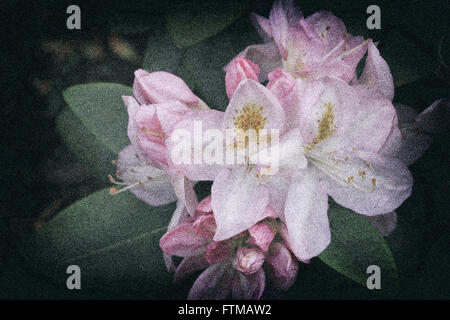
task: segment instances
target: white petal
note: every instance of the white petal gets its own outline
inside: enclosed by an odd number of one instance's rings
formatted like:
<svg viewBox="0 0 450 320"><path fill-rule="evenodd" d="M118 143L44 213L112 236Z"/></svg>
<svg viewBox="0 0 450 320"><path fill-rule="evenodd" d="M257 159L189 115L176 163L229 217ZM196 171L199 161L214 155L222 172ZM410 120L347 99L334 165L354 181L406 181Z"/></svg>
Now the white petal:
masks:
<svg viewBox="0 0 450 320"><path fill-rule="evenodd" d="M217 229L214 240L219 241L227 239L246 230L261 220L265 218L264 214L268 201L268 191L266 187L262 185L259 179L245 167L237 167L232 169L224 169L216 178L211 189L212 200L211 204L216 219Z"/></svg>
<svg viewBox="0 0 450 320"><path fill-rule="evenodd" d="M135 184L137 185L129 190L137 197L152 206L158 206L167 204L177 200L174 190L169 177L164 171L151 166L137 154L133 146L130 145L122 150L119 154L117 163L117 167L119 174L119 178L121 179L129 185Z"/></svg>
<svg viewBox="0 0 450 320"><path fill-rule="evenodd" d="M290 246L296 256L301 259L306 260L318 255L327 247L330 242L331 236L327 214L328 206L328 197L325 191L321 187L318 180L315 175L314 170L306 169L300 172L298 176L294 177L290 187L285 206L285 217L288 233Z"/></svg>

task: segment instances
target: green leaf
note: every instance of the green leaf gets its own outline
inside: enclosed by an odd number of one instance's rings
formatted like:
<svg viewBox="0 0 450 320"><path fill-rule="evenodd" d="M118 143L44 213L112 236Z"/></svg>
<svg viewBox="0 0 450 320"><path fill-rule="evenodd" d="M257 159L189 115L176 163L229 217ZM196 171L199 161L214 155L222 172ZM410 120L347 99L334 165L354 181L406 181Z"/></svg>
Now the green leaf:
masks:
<svg viewBox="0 0 450 320"><path fill-rule="evenodd" d="M159 71L164 71L169 72L175 74L180 62L182 54L182 51L175 46L169 36L165 30L155 30L148 40L146 49L145 50L144 59L143 63L142 68L150 72Z"/></svg>
<svg viewBox="0 0 450 320"><path fill-rule="evenodd" d="M56 121L56 127L65 144L83 166L88 169L89 172L104 182L109 181L107 175L115 172L115 167L111 161L117 158L117 154L114 153L103 144L89 131L86 128L78 117L69 108L65 108L60 114Z"/></svg>
<svg viewBox="0 0 450 320"><path fill-rule="evenodd" d="M248 10L249 6L249 1L245 0L236 0L223 2L219 1L211 1L197 0L193 2L178 2L173 12L169 12L166 16L167 28L169 33L177 47L181 48L191 46L200 42L218 33L234 22L238 18Z"/></svg>
<svg viewBox="0 0 450 320"><path fill-rule="evenodd" d="M121 99L121 95L132 95L132 88L123 85L112 83L91 83L73 86L63 91L63 95L66 102L74 113L80 120L86 128L97 140L114 154L118 154L129 142L127 135L127 128L128 118L126 108Z"/></svg>
<svg viewBox="0 0 450 320"><path fill-rule="evenodd" d="M111 196L105 188L79 201L62 211L58 215L36 231L30 238L24 241L21 252L27 259L35 272L43 273L59 287L65 287L67 277L66 268L70 265L77 265L81 268L82 291L91 292L99 291L120 293L122 297L136 292L152 298L163 297L162 290L173 282L164 265L162 252L159 246L159 240L166 230L170 218L175 208L175 204L159 207L151 207L126 192Z"/></svg>
<svg viewBox="0 0 450 320"><path fill-rule="evenodd" d="M191 74L190 81L194 83L196 89L195 93L206 102L209 106L224 111L228 103L228 99L225 88L225 73L222 68L247 46L260 42L259 37L250 24L247 19L240 20L225 30L213 37L196 45L186 49L186 53L182 61L181 68L184 68L184 73Z"/></svg>
<svg viewBox="0 0 450 320"><path fill-rule="evenodd" d="M381 288L388 291L397 286L397 272L393 256L386 242L382 236L371 224L366 218L338 205L332 204L328 212L331 231L331 242L327 249L318 256L321 260L340 273L365 286L367 279L370 275L366 273L368 266L373 265L379 266L381 271Z"/></svg>

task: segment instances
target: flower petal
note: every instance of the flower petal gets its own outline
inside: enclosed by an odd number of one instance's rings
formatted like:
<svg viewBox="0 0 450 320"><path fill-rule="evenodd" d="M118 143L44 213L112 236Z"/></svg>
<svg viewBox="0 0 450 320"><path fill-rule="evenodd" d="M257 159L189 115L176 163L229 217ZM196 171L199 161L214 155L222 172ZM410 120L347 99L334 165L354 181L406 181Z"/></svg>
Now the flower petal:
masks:
<svg viewBox="0 0 450 320"><path fill-rule="evenodd" d="M136 197L153 206L159 206L174 202L177 200L174 189L172 185L169 177L165 172L150 165L139 156L132 145L130 145L123 149L119 154L117 162L118 177L124 181L128 186L135 184L130 190Z"/></svg>
<svg viewBox="0 0 450 320"><path fill-rule="evenodd" d="M209 241L196 235L193 225L189 222L185 222L169 231L160 239L160 246L164 253L181 257L186 257L200 254L204 252Z"/></svg>
<svg viewBox="0 0 450 320"><path fill-rule="evenodd" d="M261 184L259 179L245 167L237 167L232 169L224 169L215 179L211 190L213 211L216 219L217 229L214 239L216 241L225 240L246 230L258 222L266 217L265 210L268 203L268 190Z"/></svg>
<svg viewBox="0 0 450 320"><path fill-rule="evenodd" d="M344 135L350 127L356 111L360 102L360 98L356 90L340 79L326 78L310 82L305 89L300 99L299 112L299 126L305 143L309 144L315 141L318 142L330 136L337 136Z"/></svg>
<svg viewBox="0 0 450 320"><path fill-rule="evenodd" d="M270 42L264 44L260 44L248 46L245 50L238 54L243 56L252 61L260 67L260 73L259 80L265 82L268 78L268 73L278 67L282 66L280 54L278 48L274 42L270 40Z"/></svg>
<svg viewBox="0 0 450 320"><path fill-rule="evenodd" d="M254 80L246 79L241 82L235 92L225 112L224 117L223 129L241 129L245 131L249 129L259 129L251 127L252 122L259 119L249 118L250 119L245 118L244 120L248 120L249 128L242 127L241 123L236 121L235 119L240 116L245 117L250 117L253 115L248 115L243 108L245 107L249 108L250 112L254 112L253 116L259 116L261 120L266 119L266 121L262 121L263 129L266 129L268 134L270 134L270 129L276 129L282 131L284 127L285 116L284 111L276 97L266 88Z"/></svg>
<svg viewBox="0 0 450 320"><path fill-rule="evenodd" d="M255 64L249 60L241 56L236 56L225 68L226 73L225 78L225 82L226 90L229 100L233 96L234 92L241 81L248 78L253 80L258 81L258 76L260 72L259 67Z"/></svg>
<svg viewBox="0 0 450 320"><path fill-rule="evenodd" d="M437 100L431 105L422 112L415 118L416 126L422 131L428 133L438 133L448 131L450 130L450 99L446 98L442 98Z"/></svg>
<svg viewBox="0 0 450 320"><path fill-rule="evenodd" d="M328 207L328 197L325 191L321 187L314 171L310 169L305 169L292 179L285 205L285 217L289 240L289 243L294 254L299 258L305 260L309 259L318 255L329 245L331 237L327 213Z"/></svg>
<svg viewBox="0 0 450 320"><path fill-rule="evenodd" d="M298 273L298 264L287 247L280 243L274 243L269 252L266 258L268 272L268 276L272 281L275 287L282 290L287 291L294 283Z"/></svg>
<svg viewBox="0 0 450 320"><path fill-rule="evenodd" d="M181 201L177 201L177 205L168 226L167 231L171 230L182 223L186 221L189 215L187 211L183 202ZM163 253L164 262L168 272L172 272L175 271L175 265L172 258L172 255L167 254Z"/></svg>
<svg viewBox="0 0 450 320"><path fill-rule="evenodd" d="M175 193L180 201L182 201L190 215L193 216L195 212L195 209L198 203L198 200L194 188L194 182L188 179L181 174L177 173L179 174L174 174L170 176L171 181L174 188Z"/></svg>
<svg viewBox="0 0 450 320"><path fill-rule="evenodd" d="M172 135L166 140L167 146L167 159L170 166L176 170L181 172L191 180L196 181L213 180L221 169L224 163L225 151L220 156L220 147L223 152L225 142L222 132L223 112L212 110L206 110L192 113L188 115L175 126ZM219 152L217 155L214 153L215 158L206 161L206 154L208 145L213 145L218 147L213 152ZM217 134L209 140L205 138L207 132L212 133ZM184 144L187 148L180 149Z"/></svg>
<svg viewBox="0 0 450 320"><path fill-rule="evenodd" d="M239 272L235 274L232 285L232 298L235 300L256 300L260 299L264 291L265 285L265 273L261 268L259 271L253 274L249 275L245 275Z"/></svg>
<svg viewBox="0 0 450 320"><path fill-rule="evenodd" d="M313 155L312 163L324 173L326 177L322 182L328 193L337 203L358 213L369 216L388 213L394 210L410 196L413 182L413 178L406 165L398 159L383 157L369 152L357 151L345 153L345 152L333 154L333 159L322 158Z"/></svg>
<svg viewBox="0 0 450 320"><path fill-rule="evenodd" d="M206 261L204 253L200 255L185 257L181 262L176 269L174 276L174 283L177 283L186 277L197 271L205 269L211 265Z"/></svg>
<svg viewBox="0 0 450 320"><path fill-rule="evenodd" d="M396 111L390 101L382 97L377 97L369 94L363 89L359 92L360 96L360 102L357 110L354 111L353 115L353 119L344 137L349 140L353 148L361 149L377 153L385 143L392 129L392 124L395 119Z"/></svg>
<svg viewBox="0 0 450 320"><path fill-rule="evenodd" d="M234 270L226 260L224 262L210 266L196 279L188 295L188 300L222 300L227 298L231 291L232 281L234 274Z"/></svg>
<svg viewBox="0 0 450 320"><path fill-rule="evenodd" d="M144 70L140 69L135 72L135 79L133 85L133 91L136 98L141 104L158 103L162 103L171 100L178 100L188 105L195 106L199 104L199 98L193 93L182 79L168 72L160 71L150 73Z"/></svg>
<svg viewBox="0 0 450 320"><path fill-rule="evenodd" d="M251 238L247 241L249 243L258 246L263 252L267 252L275 236L274 232L273 232L267 222L260 222L249 229L249 233Z"/></svg>
<svg viewBox="0 0 450 320"><path fill-rule="evenodd" d="M370 40L368 46L368 54L365 65L364 69L358 81L361 84L365 85L370 89L378 92L391 101L394 96L394 85L392 75L389 67L385 60L381 56L378 50L372 40Z"/></svg>

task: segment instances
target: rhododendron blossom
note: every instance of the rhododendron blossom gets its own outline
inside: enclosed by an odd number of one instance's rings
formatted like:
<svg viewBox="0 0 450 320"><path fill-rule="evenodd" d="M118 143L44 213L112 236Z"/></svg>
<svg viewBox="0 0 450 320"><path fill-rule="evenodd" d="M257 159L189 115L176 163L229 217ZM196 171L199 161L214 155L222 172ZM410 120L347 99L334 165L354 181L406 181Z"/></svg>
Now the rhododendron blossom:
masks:
<svg viewBox="0 0 450 320"><path fill-rule="evenodd" d="M196 280L189 293L188 299L224 299L231 295L235 299L260 299L267 284L273 289L286 290L293 284L298 272L298 263L289 251L288 246L280 235L282 223L275 219L266 219L237 235L224 241L214 241L213 237L216 230L216 226L211 204L210 196L201 201L195 211L195 215L166 233L161 239L160 245L164 253L184 257L175 272L174 280L179 281L194 272L204 270Z"/></svg>
<svg viewBox="0 0 450 320"><path fill-rule="evenodd" d="M298 261L306 263L323 252L333 240L328 219L329 197L337 204L364 216L385 236L393 231L397 222L396 209L412 194L413 178L408 166L418 159L431 144L432 134L448 129L450 103L449 99L439 99L419 114L408 106L392 102L394 97L394 82L389 66L372 40L348 34L344 23L330 12L321 11L305 18L292 1L276 1L267 18L255 14L253 18L265 43L249 46L225 66L225 89L230 102L224 111L212 110L192 92L181 78L166 72L136 71L133 89L134 97L122 97L129 114L128 133L131 144L122 150L117 161L117 180L111 176L113 182L125 187L119 191L112 187L112 193L128 190L150 205L163 205L177 200L177 207L166 232L160 241L167 269L175 272L175 282L202 269L189 294L189 299L260 299L266 287L286 290L294 283L298 270ZM193 187L197 181L212 181L211 194L199 203ZM356 66L366 54L365 64L361 75L356 74ZM176 267L171 256L183 257Z"/></svg>

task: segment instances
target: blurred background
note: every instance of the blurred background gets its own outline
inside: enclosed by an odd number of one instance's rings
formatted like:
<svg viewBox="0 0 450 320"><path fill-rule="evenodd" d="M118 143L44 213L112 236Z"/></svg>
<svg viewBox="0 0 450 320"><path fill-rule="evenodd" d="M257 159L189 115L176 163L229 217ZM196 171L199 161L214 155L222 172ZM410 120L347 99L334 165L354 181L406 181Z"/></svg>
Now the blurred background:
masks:
<svg viewBox="0 0 450 320"><path fill-rule="evenodd" d="M181 76L199 97L215 108L223 110L227 104L222 67L248 45L261 42L249 19L249 13L254 11L267 17L273 1L236 0L220 2L212 1L46 1L3 1L1 5L2 47L0 53L2 106L0 110L1 127L0 242L0 299L93 298L185 298L193 279L176 287L163 288L156 294L151 287L141 286L138 273L131 281L120 281L120 274L106 285L75 293L52 280L52 276L34 267L22 252L23 242L62 209L97 190L109 186L106 174L115 172L110 162L115 157L102 149L98 153L99 167L88 167L69 131L80 130L81 126L66 105L61 91L72 85L91 82L113 82L131 86L135 69L143 67L149 71L166 70ZM290 291L282 295L269 295L265 298L300 299L376 299L391 298L414 299L450 299L449 265L450 261L449 192L449 133L435 137L432 148L410 168L416 180L413 195L398 211L399 221L397 230L387 238L398 267L401 289L395 296L385 296L372 292L347 279L319 261L301 267L298 281ZM395 102L401 102L421 111L438 98L450 95L450 5L448 0L418 1L354 1L306 0L297 2L306 16L319 10L330 10L344 21L349 33L370 37L379 42L380 52L390 65L396 86ZM206 20L219 21L216 32L199 42L189 43L189 30L177 30L177 22L184 20L201 24ZM66 29L67 6L75 4L81 7L81 30ZM381 8L381 30L368 30L366 8L375 3ZM181 33L177 41L184 47L176 46L167 30Z"/></svg>

